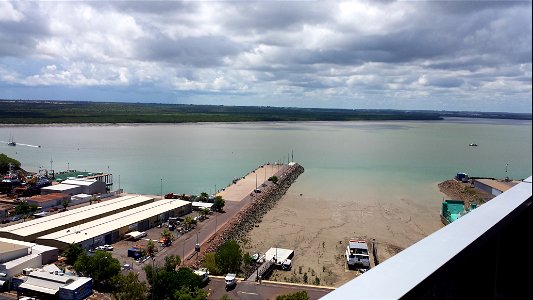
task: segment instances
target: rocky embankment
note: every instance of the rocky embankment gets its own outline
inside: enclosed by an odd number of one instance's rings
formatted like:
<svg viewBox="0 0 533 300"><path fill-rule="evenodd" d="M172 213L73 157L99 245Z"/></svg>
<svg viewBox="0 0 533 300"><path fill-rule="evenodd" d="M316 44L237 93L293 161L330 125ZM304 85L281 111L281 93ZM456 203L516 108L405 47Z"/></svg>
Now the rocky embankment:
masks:
<svg viewBox="0 0 533 300"><path fill-rule="evenodd" d="M245 238L247 233L253 229L254 225L260 222L262 218L271 208L275 206L277 202L286 192L299 175L304 172L304 168L298 164L290 166L279 175L277 184L271 183L264 187L261 193L252 194L253 200L245 207L228 223L213 236L202 248L199 261L201 261L204 253L215 252L225 241L232 240L240 241Z"/></svg>
<svg viewBox="0 0 533 300"><path fill-rule="evenodd" d="M438 184L440 191L446 195L451 199L464 201L466 206L469 207L471 203L481 204L491 199L492 195L489 194L473 187L472 187L470 183L463 183L453 179L451 180L447 180Z"/></svg>

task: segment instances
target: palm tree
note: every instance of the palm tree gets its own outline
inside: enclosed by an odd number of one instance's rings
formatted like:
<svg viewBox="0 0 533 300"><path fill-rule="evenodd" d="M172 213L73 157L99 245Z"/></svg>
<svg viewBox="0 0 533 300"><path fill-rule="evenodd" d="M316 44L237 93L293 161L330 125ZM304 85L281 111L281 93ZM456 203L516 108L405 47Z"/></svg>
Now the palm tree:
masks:
<svg viewBox="0 0 533 300"><path fill-rule="evenodd" d="M191 216L186 216L184 219L183 223L186 229L190 229L192 225L193 223L194 225L195 221Z"/></svg>
<svg viewBox="0 0 533 300"><path fill-rule="evenodd" d="M172 235L172 234L169 230L165 228L161 233L161 237L165 239L171 240L173 236Z"/></svg>
<svg viewBox="0 0 533 300"><path fill-rule="evenodd" d="M156 251L155 245L153 241L151 240L149 240L147 246L146 251L149 256L153 257Z"/></svg>
<svg viewBox="0 0 533 300"><path fill-rule="evenodd" d="M202 192L200 195L201 201L207 201L209 196L206 192Z"/></svg>

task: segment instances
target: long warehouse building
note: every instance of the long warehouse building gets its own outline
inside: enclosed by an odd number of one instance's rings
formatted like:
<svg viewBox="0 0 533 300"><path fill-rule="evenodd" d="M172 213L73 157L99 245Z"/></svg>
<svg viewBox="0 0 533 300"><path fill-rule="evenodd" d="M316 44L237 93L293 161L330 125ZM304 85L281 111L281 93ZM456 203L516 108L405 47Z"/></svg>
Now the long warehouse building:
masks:
<svg viewBox="0 0 533 300"><path fill-rule="evenodd" d="M0 229L0 237L29 242L33 242L39 237L67 228L89 222L94 220L112 215L123 211L149 203L154 201L154 198L145 196L135 195L128 195L91 205L89 205L44 217L1 228Z"/></svg>
<svg viewBox="0 0 533 300"><path fill-rule="evenodd" d="M84 248L88 249L105 244L111 244L123 238L128 232L135 231L143 231L160 224L165 221L170 217L176 217L192 212L192 205L190 202L176 199L165 199L121 212L117 214L61 230L38 238L36 242L39 244L57 247L64 250L69 244L76 243Z"/></svg>

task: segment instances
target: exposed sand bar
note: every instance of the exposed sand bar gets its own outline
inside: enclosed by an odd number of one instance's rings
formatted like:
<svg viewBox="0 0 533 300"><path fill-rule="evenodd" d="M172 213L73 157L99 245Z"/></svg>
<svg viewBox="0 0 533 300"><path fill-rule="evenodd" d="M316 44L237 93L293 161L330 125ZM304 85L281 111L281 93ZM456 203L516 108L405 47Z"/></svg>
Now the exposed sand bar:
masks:
<svg viewBox="0 0 533 300"><path fill-rule="evenodd" d="M295 249L292 272L275 271L272 276L273 280L296 282L303 283L304 273L307 273L308 283L313 283L318 277L321 285L338 286L357 276L359 272L346 270L344 253L347 242L350 238L376 239L378 243L378 256L381 262L444 226L440 222L438 207L441 199L430 199L430 205L422 205L414 199L401 195L386 197L377 192L373 192L373 188L361 189L358 194L344 197L336 195L330 198L309 194L305 186L301 186L298 179L276 205L263 217L260 226L252 229L244 242L245 252L264 252L271 247ZM433 187L438 194L437 182ZM376 183L375 189L379 190L380 186Z"/></svg>

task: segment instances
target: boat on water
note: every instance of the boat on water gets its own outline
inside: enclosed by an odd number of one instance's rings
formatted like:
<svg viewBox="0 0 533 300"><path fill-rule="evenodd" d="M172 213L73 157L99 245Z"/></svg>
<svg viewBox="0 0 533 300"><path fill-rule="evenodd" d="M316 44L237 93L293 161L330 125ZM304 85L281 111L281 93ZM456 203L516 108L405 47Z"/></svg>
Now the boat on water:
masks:
<svg viewBox="0 0 533 300"><path fill-rule="evenodd" d="M359 240L351 239L348 244L346 250L346 255L347 265L349 269L355 268L353 269L368 270L370 267L370 259L367 242L363 240Z"/></svg>
<svg viewBox="0 0 533 300"><path fill-rule="evenodd" d="M469 146L474 147L479 146L475 143L470 143Z"/></svg>
<svg viewBox="0 0 533 300"><path fill-rule="evenodd" d="M13 136L10 136L10 139L8 143L9 146L15 146L17 145L13 138Z"/></svg>

